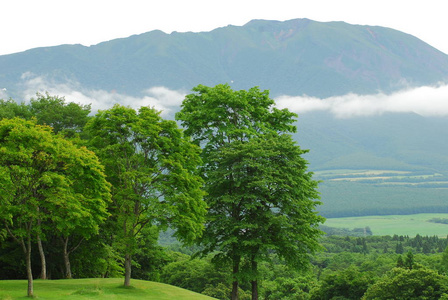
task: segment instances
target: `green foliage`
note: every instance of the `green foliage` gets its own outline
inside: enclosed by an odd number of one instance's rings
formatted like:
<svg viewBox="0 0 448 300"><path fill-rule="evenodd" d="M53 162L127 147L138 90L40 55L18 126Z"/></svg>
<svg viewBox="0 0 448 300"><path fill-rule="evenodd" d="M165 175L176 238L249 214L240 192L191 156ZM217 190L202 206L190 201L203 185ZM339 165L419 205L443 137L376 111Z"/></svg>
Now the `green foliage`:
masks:
<svg viewBox="0 0 448 300"><path fill-rule="evenodd" d="M65 136L72 137L76 134L80 134L89 119L89 114L91 110L91 105L82 105L71 102L67 103L63 97L53 96L49 95L49 93L43 94L38 93L36 98L31 99L29 105L29 110L32 116L37 119L38 124L51 126L56 134L60 132Z"/></svg>
<svg viewBox="0 0 448 300"><path fill-rule="evenodd" d="M214 87L210 87L199 85L192 89L194 93L187 95L181 106L181 111L176 114L176 119L181 121L187 135L192 137L194 141L204 147L203 156L207 157L211 151L215 150L229 142L249 140L250 138L258 136L264 133L279 133L296 132L295 126L291 125L297 115L291 112L286 109L280 110L274 107L274 100L270 99L268 90L261 91L256 87L246 90L233 91L228 84L223 85L221 84Z"/></svg>
<svg viewBox="0 0 448 300"><path fill-rule="evenodd" d="M10 119L16 117L27 119L31 118L31 114L29 110L29 107L27 106L23 103L19 104L15 101L11 99L6 100L0 99L0 120L3 119Z"/></svg>
<svg viewBox="0 0 448 300"><path fill-rule="evenodd" d="M274 107L274 101L270 99L268 91L261 91L257 88L237 91L232 90L229 85L218 85L214 87L199 86L193 88L194 93L187 95L176 117L186 129L185 133L193 138L195 142L203 147L205 189L207 193L206 199L209 209L204 236L201 242L204 246L203 255L214 252L214 262L226 264L231 261L233 276L232 300L237 298L237 290L239 282L251 281L253 286L253 297L255 297L259 275L258 264L269 259L269 253L274 252L293 266L304 266L309 254L320 248L316 239L321 233L317 226L324 220L313 211L318 203L317 182L312 179L312 174L307 171L307 162L300 156L306 153L295 144L287 133L295 132L296 128L291 125L296 115L285 109L281 111Z"/></svg>
<svg viewBox="0 0 448 300"><path fill-rule="evenodd" d="M55 232L65 236L77 234L86 238L99 231L99 223L104 221L108 215L106 208L110 197L109 184L106 180L103 168L94 153L83 147L80 148L59 136L53 134L50 127L37 125L32 121L15 118L0 120L0 219L11 237L19 244L25 253L29 283L28 295L32 296L31 244L33 238L44 236L49 224Z"/></svg>
<svg viewBox="0 0 448 300"><path fill-rule="evenodd" d="M415 262L414 261L414 256L412 252L413 251L409 251L406 256L404 262L404 267L410 270L412 270L414 266Z"/></svg>
<svg viewBox="0 0 448 300"><path fill-rule="evenodd" d="M103 169L94 153L84 148L79 148L58 136L53 135L49 127L40 126L31 121L26 121L19 119L6 119L0 122L0 166L1 172L0 183L2 212L0 216L6 225L26 229L27 233L40 232L40 228L32 229L38 220L43 221L49 220L54 224L54 228L64 234L69 234L74 231L79 234L88 236L90 231L97 232L99 224L107 217L106 206L110 197L109 190L109 185L106 181ZM13 236L20 237L24 234L24 230L20 230Z"/></svg>
<svg viewBox="0 0 448 300"><path fill-rule="evenodd" d="M129 281L131 258L137 248L137 237L146 226L156 225L162 228L169 226L175 230L174 234L180 241L191 242L202 234L205 209L206 205L203 201L202 181L198 174L197 169L201 161L199 157L200 149L192 144L183 134L174 121L162 120L159 112L151 108L143 107L137 112L131 108L116 105L112 108L98 113L87 126L87 130L92 137L91 144L103 162L109 181L112 185L112 193L113 205L111 209L116 223L116 233L119 241L117 245L125 256L126 277Z"/></svg>
<svg viewBox="0 0 448 300"><path fill-rule="evenodd" d="M165 265L171 261L169 253L157 243L159 228L156 226L145 226L136 239L137 248L135 253L133 256L133 260L134 266L132 274L133 278L160 282L162 269Z"/></svg>
<svg viewBox="0 0 448 300"><path fill-rule="evenodd" d="M442 258L440 264L440 270L443 274L448 275L448 247L446 247L443 252L442 254Z"/></svg>
<svg viewBox="0 0 448 300"><path fill-rule="evenodd" d="M262 299L309 299L309 294L312 289L316 287L317 281L312 271L308 270L304 271L289 267L285 264L281 263L274 257L270 263L264 263L260 265L261 272L260 289Z"/></svg>
<svg viewBox="0 0 448 300"><path fill-rule="evenodd" d="M448 293L448 277L439 274L435 271L423 268L413 269L394 268L386 275L371 286L370 286L362 299L398 299L396 300L405 299L440 299L443 295Z"/></svg>
<svg viewBox="0 0 448 300"><path fill-rule="evenodd" d="M268 253L276 252L291 265L304 266L309 254L320 248L316 239L311 238L319 236L320 232L317 225L324 220L314 212L317 203L317 182L311 179L311 173L306 173L306 161L300 156L305 152L296 146L288 135L266 135L259 137L255 137L246 142L236 141L223 146L209 157L216 167L207 173L209 216L204 242L208 247L207 251L214 249L227 253L233 248L240 248L242 257L251 254L256 255L255 259L261 261L268 258ZM231 219L222 219L222 215L229 215Z"/></svg>
<svg viewBox="0 0 448 300"><path fill-rule="evenodd" d="M207 290L208 291L207 295L214 296L213 294L219 293L219 285L227 283L227 287L226 289L227 297L230 293L230 289L228 288L229 276L229 270L222 268L218 268L211 263L211 258L209 257L203 259L195 258L193 259L186 255L179 255L174 260L163 267L163 271L161 275L161 281L166 283L184 288L201 293ZM216 286L216 290L212 288ZM174 258L173 254L170 255Z"/></svg>
<svg viewBox="0 0 448 300"><path fill-rule="evenodd" d="M0 119L9 119L17 117L29 120L34 118L39 125L47 125L53 128L53 133L60 133L66 137L72 138L82 133L83 129L90 117L89 116L91 109L91 105L83 105L72 102L67 103L63 97L56 96L52 96L48 93L43 94L37 93L36 98L32 98L28 104L23 103L19 104L11 99L7 101L0 99Z"/></svg>
<svg viewBox="0 0 448 300"><path fill-rule="evenodd" d="M374 281L374 275L370 272L360 272L357 268L351 267L340 271L324 276L320 282L320 286L312 292L311 299L315 300L340 299L349 299L358 300L363 296L367 289Z"/></svg>
<svg viewBox="0 0 448 300"><path fill-rule="evenodd" d="M399 268L404 268L405 266L403 259L401 255L399 255L397 260L397 264L396 267Z"/></svg>

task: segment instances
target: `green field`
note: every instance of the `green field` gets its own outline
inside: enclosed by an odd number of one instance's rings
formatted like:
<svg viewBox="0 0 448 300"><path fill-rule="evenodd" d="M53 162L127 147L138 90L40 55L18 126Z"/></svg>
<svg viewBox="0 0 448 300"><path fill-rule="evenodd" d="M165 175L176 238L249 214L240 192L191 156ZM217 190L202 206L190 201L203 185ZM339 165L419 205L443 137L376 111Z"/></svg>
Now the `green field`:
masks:
<svg viewBox="0 0 448 300"><path fill-rule="evenodd" d="M131 280L132 287L128 288L123 287L123 279L114 278L112 279L80 279L58 280L34 280L34 293L37 299L91 299L100 300L105 299L109 300L118 299L157 299L163 300L173 299L200 300L215 299L173 286L160 283L137 280ZM0 300L26 299L27 280L2 280L0 283Z"/></svg>
<svg viewBox="0 0 448 300"><path fill-rule="evenodd" d="M374 235L407 235L412 237L418 234L425 236L432 236L436 235L440 237L447 237L448 233L448 225L444 224L429 222L430 219L437 218L448 219L448 214L414 214L412 215L398 215L376 216L353 217L341 218L328 218L324 225L331 227L352 229L369 227Z"/></svg>

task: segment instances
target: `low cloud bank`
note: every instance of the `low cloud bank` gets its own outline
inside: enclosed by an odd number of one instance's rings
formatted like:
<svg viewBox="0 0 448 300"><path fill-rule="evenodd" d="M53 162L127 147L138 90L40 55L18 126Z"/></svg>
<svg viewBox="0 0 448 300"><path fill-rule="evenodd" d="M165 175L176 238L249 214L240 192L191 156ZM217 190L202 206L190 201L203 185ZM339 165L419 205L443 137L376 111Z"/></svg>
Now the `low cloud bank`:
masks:
<svg viewBox="0 0 448 300"><path fill-rule="evenodd" d="M73 102L81 104L91 104L93 114L100 110L109 109L115 104L119 104L137 109L143 106L149 106L161 111L163 116L171 114L180 106L186 94L179 91L174 91L164 87L153 87L143 91L143 96L138 97L102 90L85 89L76 82L70 81L63 83L57 83L40 76L35 76L29 73L25 73L22 77L22 83L24 88L22 97L27 101L36 96L36 93L43 93L48 92L50 95L64 97L67 102Z"/></svg>
<svg viewBox="0 0 448 300"><path fill-rule="evenodd" d="M372 95L364 95L350 94L322 99L308 96L281 96L276 98L277 107L286 108L299 114L315 111L328 111L338 118L348 118L352 117L380 115L384 113L416 113L423 116L448 116L448 84L436 86L428 86L408 89L389 94L380 93ZM178 110L186 94L185 92L171 90L165 87L152 87L142 92L143 96L139 97L101 90L84 89L79 83L68 80L64 83L57 83L40 76L36 76L30 73L24 73L22 77L23 93L23 99L30 100L38 92L42 93L47 92L52 95L65 97L66 101L84 104L91 104L93 112L110 108L117 103L137 109L142 106L151 106L161 111L164 117L171 116ZM7 99L7 90L0 88L0 98Z"/></svg>
<svg viewBox="0 0 448 300"><path fill-rule="evenodd" d="M347 118L361 116L368 116L379 115L390 112L397 113L408 113L412 112L424 116L448 116L448 85L439 85L441 86L429 87L427 86L404 90L387 95L382 93L371 95L364 95L350 94L326 98L322 99L313 97L303 96L281 96L276 98L276 103L279 108L286 108L299 114L315 111L327 111L339 118Z"/></svg>

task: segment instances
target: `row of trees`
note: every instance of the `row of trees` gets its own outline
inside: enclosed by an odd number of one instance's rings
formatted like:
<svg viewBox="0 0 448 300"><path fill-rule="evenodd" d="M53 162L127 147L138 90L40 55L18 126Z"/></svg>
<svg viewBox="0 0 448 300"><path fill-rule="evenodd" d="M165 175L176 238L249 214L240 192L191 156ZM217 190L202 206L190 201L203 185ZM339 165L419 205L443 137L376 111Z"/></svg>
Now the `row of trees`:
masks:
<svg viewBox="0 0 448 300"><path fill-rule="evenodd" d="M141 107L138 111L118 105L89 117L90 107L68 103L64 99L40 94L28 104L18 104L11 100L0 102L0 166L2 170L0 186L0 218L9 237L21 245L26 256L29 284L28 295L32 296L31 246L37 243L41 256L41 268L45 269L45 251L41 241L48 247L55 236L59 236L64 250L66 277L71 277L69 253L80 247L81 242L98 233L102 244L108 250L107 260L117 260L115 265L124 265L125 286L130 285L133 256L140 254L141 243L151 242L149 237L168 227L174 230L174 237L185 243L199 243L202 256L211 255L214 264L232 266L232 299L238 299L239 282L251 282L252 298L258 299L259 262L271 260L273 253L291 266L302 267L319 247L317 240L321 233L317 226L324 220L314 211L318 203L317 183L307 171L307 162L300 156L305 152L298 147L288 134L296 130L291 124L295 115L287 110L277 110L268 92L253 88L247 91L233 91L227 84L210 88L200 85L184 100L181 111L175 116L185 128L185 132L173 121L161 119L160 112L148 107Z"/></svg>
<svg viewBox="0 0 448 300"><path fill-rule="evenodd" d="M33 279L31 267L31 252L32 242L37 242L41 256L42 278L46 277L46 263L45 256L41 241L49 230L53 231L62 239L64 244L63 253L67 274L71 274L67 247L68 241L75 233L86 238L98 232L98 225L107 218L107 203L110 199L109 186L98 159L92 152L82 147L78 147L59 136L53 135L49 126L36 126L35 122L18 119L5 119L0 122L0 218L9 236L20 245L25 255L28 280L28 295L33 296Z"/></svg>

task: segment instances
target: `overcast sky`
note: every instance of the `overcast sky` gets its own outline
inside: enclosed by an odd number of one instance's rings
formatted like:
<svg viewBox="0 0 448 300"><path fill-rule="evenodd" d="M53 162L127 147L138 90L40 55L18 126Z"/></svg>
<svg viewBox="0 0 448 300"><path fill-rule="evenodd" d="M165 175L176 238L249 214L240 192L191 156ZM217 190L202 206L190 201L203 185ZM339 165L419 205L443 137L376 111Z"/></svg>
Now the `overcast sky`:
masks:
<svg viewBox="0 0 448 300"><path fill-rule="evenodd" d="M445 0L287 0L225 0L189 0L128 0L124 1L106 0L2 0L0 4L0 55L23 51L31 48L64 44L82 44L86 46L109 40L159 29L167 33L174 31L185 32L209 31L215 28L230 25L243 25L252 19L285 20L300 18L307 18L318 21L344 21L352 24L377 25L393 28L414 35L442 51L448 54L448 20Z"/></svg>

